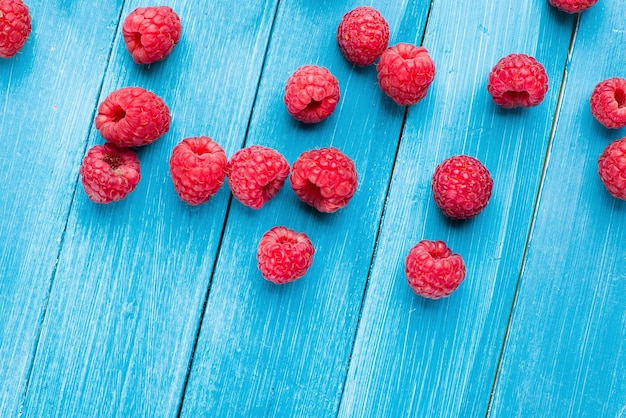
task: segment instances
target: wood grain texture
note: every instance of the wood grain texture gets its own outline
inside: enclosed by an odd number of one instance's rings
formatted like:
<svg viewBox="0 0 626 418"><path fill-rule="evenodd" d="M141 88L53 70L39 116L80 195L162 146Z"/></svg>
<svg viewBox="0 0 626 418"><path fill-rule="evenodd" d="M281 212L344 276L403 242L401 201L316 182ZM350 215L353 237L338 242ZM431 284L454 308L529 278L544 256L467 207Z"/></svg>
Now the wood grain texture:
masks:
<svg viewBox="0 0 626 418"><path fill-rule="evenodd" d="M171 109L173 118L170 131L155 143L137 150L142 166L142 179L136 190L125 200L111 205L97 205L88 200L80 184L70 213L64 245L60 255L24 407L25 416L151 416L175 416L178 410L224 221L229 195L224 189L203 207L190 207L178 199L169 176L169 159L173 146L187 136L210 135L230 152L243 144L277 1L258 1L253 3L189 2L182 1L167 2L180 16L183 26L183 37L167 60L144 67L134 64L124 46L118 30L100 101L113 90L130 85L142 86L161 96ZM123 17L136 7L148 2L128 1L124 4ZM88 139L88 146L104 141L93 129ZM71 145L82 153L86 138Z"/></svg>
<svg viewBox="0 0 626 418"><path fill-rule="evenodd" d="M424 41L437 66L437 75L425 101L410 109L393 175L390 192L340 410L340 417L367 416L471 417L485 415L520 269L556 108L574 20L554 12L546 2L507 0L483 3L479 8L474 1L434 1ZM494 178L493 196L485 211L474 219L454 222L444 217L431 198L431 178L436 166L446 158L460 153L474 156L484 163ZM411 247L422 239L443 240L465 259L468 276L456 292L444 300L428 300L414 294L406 283L404 260ZM547 98L536 108L512 110L501 109L493 103L486 89L488 73L498 60L509 53L524 53L535 56L545 66L551 81Z"/></svg>
<svg viewBox="0 0 626 418"><path fill-rule="evenodd" d="M182 416L198 416L209 411L215 416L336 416L385 197L400 135L404 109L395 105L377 88L375 68L352 68L339 52L335 38L336 28L344 13L360 4L344 2L281 1L255 108L247 143L269 146L281 151L292 164L301 152L314 148L333 146L340 149L355 161L360 181L358 191L348 206L333 214L321 214L300 202L287 184L274 200L257 212L234 201L231 207L183 406ZM257 244L263 233L275 225L284 225L309 235L316 249L313 266L305 277L290 285L277 286L263 280L256 266ZM332 117L316 125L300 124L287 114L282 98L286 80L297 67L309 63L325 66L339 79L342 98ZM428 1L392 4L383 1L373 3L388 20L394 42L400 28L411 33L411 40L421 36L429 6Z"/></svg>
<svg viewBox="0 0 626 418"><path fill-rule="evenodd" d="M23 50L11 59L0 59L0 324L0 417L16 416L25 390L51 282L55 269L80 162L105 69L122 1L113 1L96 16L91 16L96 1L69 2L32 0L28 2L33 22L33 30ZM91 24L80 29L74 22L89 20Z"/></svg>
<svg viewBox="0 0 626 418"><path fill-rule="evenodd" d="M610 196L597 176L597 160L602 151L611 141L626 136L626 130L606 130L591 116L588 99L596 83L610 77L625 77L626 54L622 47L626 41L626 9L618 2L601 2L581 15L567 78L563 102L552 146L535 222L496 387L490 417L532 416L569 417L626 417L626 203Z"/></svg>
<svg viewBox="0 0 626 418"><path fill-rule="evenodd" d="M122 42L118 21L136 7L155 4L147 0L29 0L34 30L22 53L0 64L0 416L55 417L254 417L258 416L423 417L626 417L626 204L609 196L597 176L597 157L610 141L626 136L626 130L607 131L590 115L588 100L595 83L612 76L626 77L626 13L621 0L601 1L578 19L550 7L547 0L434 0L370 1L390 22L391 42L425 43L437 65L437 76L425 100L405 111L378 90L375 67L352 68L336 47L335 30L343 14L364 2L322 0L257 0L241 2L166 0L179 14L184 27L181 41L166 60L146 67L134 64ZM287 184L274 200L257 212L233 200L226 185L205 205L192 208L179 200L171 184L168 163L172 148L184 137L210 135L231 155L245 145L262 144L279 150L291 164L305 150L335 145L355 160L361 183L350 205L334 214L321 214L300 202ZM138 189L122 202L100 206L88 200L78 179L79 164L88 147L104 142L92 125L96 106L113 90L134 84L163 96L173 115L171 131L155 143L137 150L143 174ZM488 208L472 221L450 222L432 202L430 179L436 165L453 154L472 154L486 164L496 183ZM419 239L443 239L466 259L468 278L450 298L433 302L414 295L405 282L404 257ZM493 104L486 90L487 74L499 58L514 51L534 55L547 67L551 87L544 103L533 109L503 110ZM262 234L277 224L308 233L316 248L315 262L304 279L279 287L263 280L256 266L256 246ZM334 115L317 125L303 125L288 115L281 97L288 76L304 63L326 66L338 77L342 96Z"/></svg>

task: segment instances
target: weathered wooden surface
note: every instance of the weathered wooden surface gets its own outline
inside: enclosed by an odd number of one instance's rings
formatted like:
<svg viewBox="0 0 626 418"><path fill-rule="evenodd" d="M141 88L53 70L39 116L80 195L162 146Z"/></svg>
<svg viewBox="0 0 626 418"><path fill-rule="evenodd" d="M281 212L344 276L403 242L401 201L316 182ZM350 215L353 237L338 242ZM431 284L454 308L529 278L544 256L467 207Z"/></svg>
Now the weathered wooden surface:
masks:
<svg viewBox="0 0 626 418"><path fill-rule="evenodd" d="M626 204L608 195L596 173L596 159L606 145L626 132L605 130L591 116L587 100L596 83L611 76L626 77L626 10L619 1L602 1L578 18L558 11L542 0L461 1L439 0L372 1L391 25L391 41L424 44L435 61L438 73L426 99L405 111L379 92L374 67L356 68L347 63L336 46L335 29L343 14L362 3L294 0L256 0L244 3L165 1L180 14L184 37L166 61L143 67L134 64L121 41L120 22L130 11L148 1L80 2L29 0L34 30L23 51L0 67L0 416L55 416L480 416L623 417L626 406ZM192 208L179 200L169 179L168 162L172 147L185 137L207 134L223 146L229 156L245 145L259 144L274 147L292 163L302 151L334 145L356 161L360 187L350 205L334 214L320 214L298 201L288 185L267 206L256 212L232 199L226 185L208 204ZM161 140L138 151L143 175L137 190L122 202L104 206L89 202L78 179L78 167L87 147L104 142L92 125L96 105L113 90L134 84L161 95L172 111L172 128ZM435 166L448 156L464 153L481 159L495 181L493 198L484 212L470 221L452 222L441 216L430 195L430 178ZM404 256L421 238L444 240L467 261L468 278L450 298L430 302L411 293L404 276ZM513 52L532 54L547 67L551 86L545 101L537 108L508 111L495 107L486 91L487 73L500 57ZM282 287L264 281L256 267L256 243L267 229L280 224L308 233L316 248L315 262L305 278ZM318 125L304 125L293 120L285 111L281 93L287 76L302 64L326 65L338 78L342 97L334 115Z"/></svg>

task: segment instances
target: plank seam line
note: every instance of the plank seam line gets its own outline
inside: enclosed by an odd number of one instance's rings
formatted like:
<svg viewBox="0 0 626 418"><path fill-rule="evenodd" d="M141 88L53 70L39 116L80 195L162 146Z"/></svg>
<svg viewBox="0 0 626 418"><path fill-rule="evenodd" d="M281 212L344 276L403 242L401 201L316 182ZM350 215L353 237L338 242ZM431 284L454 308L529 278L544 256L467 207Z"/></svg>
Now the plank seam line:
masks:
<svg viewBox="0 0 626 418"><path fill-rule="evenodd" d="M195 355L197 348L205 314L208 304L211 289L224 238L229 218L233 197L231 193L226 209L226 213L216 251L216 256L213 265L208 285L206 290L202 309L193 344L191 353L182 388L180 401L177 409L176 418L181 416ZM248 121L245 132L242 146L246 146L252 119L258 96L262 77L265 67L277 16L280 0L277 0L275 7L264 53L261 65L261 70L259 74Z"/></svg>
<svg viewBox="0 0 626 418"><path fill-rule="evenodd" d="M176 417L180 417L181 415L189 379L191 372L200 334L202 328L204 316L205 316L213 280L215 273L225 234L225 226L227 223L229 218L230 210L233 198L231 194L227 205L225 218L217 247L216 254L204 299L203 305L195 335L192 349L185 375L181 392L181 396L179 404L177 408Z"/></svg>
<svg viewBox="0 0 626 418"><path fill-rule="evenodd" d="M518 296L521 279L526 266L527 256L531 238L533 234L541 196L545 181L545 177L548 165L559 116L565 91L566 81L569 67L571 63L573 51L579 26L580 14L577 14L575 18L569 44L567 57L561 78L561 82L548 142L545 155L538 189L536 195L527 236L520 267L509 314L504 337L502 343L498 359L490 393L485 417L489 418L493 404L495 391L497 386L505 350L510 334L512 319Z"/></svg>
<svg viewBox="0 0 626 418"><path fill-rule="evenodd" d="M70 203L66 212L65 221L61 235L55 261L49 282L47 291L37 328L37 334L35 340L30 363L27 372L25 385L23 390L18 408L18 418L22 416L25 402L30 386L35 359L39 351L39 344L44 322L46 318L49 301L57 272L60 258L64 245L70 215L75 202L75 198L80 176L77 172L75 180ZM120 23L122 19L125 3L126 0L122 0L113 38L110 44L106 62L96 97L96 102L90 119L91 121L87 130L87 137L81 155L85 155L89 141L89 134L92 130L97 109L97 103L100 101L105 78L112 58L114 46L118 38Z"/></svg>
<svg viewBox="0 0 626 418"><path fill-rule="evenodd" d="M242 146L243 148L247 143L250 128L252 123L252 117L254 113L256 107L261 81L265 70L268 54L272 41L272 37L274 30L276 20L278 13L278 9L280 5L280 0L278 0L274 9L274 13L268 36L268 39L264 53L261 66L261 70L259 74L251 108L249 117L244 136L244 140Z"/></svg>
<svg viewBox="0 0 626 418"><path fill-rule="evenodd" d="M401 146L410 106L406 106L404 112L400 130L398 143L395 151L394 160L388 182L388 186L385 192L384 204L378 224L377 230L374 242L374 246L368 270L365 286L363 291L355 328L353 335L352 342L340 394L336 414L337 418L344 398L345 389L351 364L357 337L361 322L364 306L366 301L369 284L378 248L379 240L383 225L387 208L394 172L395 174L397 160ZM423 46L424 41L428 27L433 6L435 0L431 0L427 13L425 23L420 42L420 46Z"/></svg>

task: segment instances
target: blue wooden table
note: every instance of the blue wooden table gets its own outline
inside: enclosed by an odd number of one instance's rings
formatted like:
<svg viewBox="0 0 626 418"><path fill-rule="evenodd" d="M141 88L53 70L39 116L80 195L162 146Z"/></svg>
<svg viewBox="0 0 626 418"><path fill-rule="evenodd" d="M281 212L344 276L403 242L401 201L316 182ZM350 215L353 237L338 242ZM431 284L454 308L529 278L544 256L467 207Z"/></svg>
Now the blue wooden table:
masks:
<svg viewBox="0 0 626 418"><path fill-rule="evenodd" d="M21 53L0 63L0 416L38 417L334 417L626 417L626 203L610 196L597 176L597 158L607 144L626 135L626 130L607 130L591 117L588 100L595 84L608 77L626 77L626 7L622 0L603 0L578 17L560 12L541 0L414 0L369 2L390 22L391 43L408 42L427 47L437 66L437 75L426 98L411 108L398 107L377 87L375 67L354 68L341 56L334 36L342 14L363 3L336 0L164 1L182 17L183 37L167 60L148 66L135 65L124 46L120 22L136 7L154 4L144 0L28 0L34 29ZM360 187L347 207L333 214L321 214L301 203L288 185L259 212L242 206L224 186L209 203L195 208L179 201L169 176L168 160L174 145L187 136L212 136L230 156L245 145L259 144L276 148L292 163L302 151L334 145L356 161ZM96 107L114 89L138 85L159 94L172 110L172 129L154 144L137 150L142 166L142 181L127 199L107 206L91 203L81 187L78 171L87 148L103 142L93 123ZM494 177L493 197L484 212L469 221L451 222L440 213L431 196L430 179L436 164L455 154L470 154L483 162ZM416 296L406 284L403 258L420 239L442 239L466 260L467 278L450 298L434 301ZM551 83L543 104L525 110L505 110L494 105L485 88L492 65L508 53L527 53L544 63ZM256 266L256 246L262 234L277 224L308 233L316 249L314 264L304 279L279 287L263 280ZM328 67L339 80L342 99L331 117L316 125L299 124L286 112L281 95L288 75L304 63Z"/></svg>

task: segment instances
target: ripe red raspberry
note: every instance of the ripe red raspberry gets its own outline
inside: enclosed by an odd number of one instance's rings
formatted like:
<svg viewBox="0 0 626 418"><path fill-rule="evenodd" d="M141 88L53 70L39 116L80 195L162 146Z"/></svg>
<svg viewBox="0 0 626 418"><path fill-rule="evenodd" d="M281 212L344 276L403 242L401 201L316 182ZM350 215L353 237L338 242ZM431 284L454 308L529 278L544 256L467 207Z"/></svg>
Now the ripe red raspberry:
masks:
<svg viewBox="0 0 626 418"><path fill-rule="evenodd" d="M500 60L492 70L489 75L487 88L495 103L505 108L526 107L537 106L542 102L548 89L548 77L544 67L534 58L524 54L510 54Z"/></svg>
<svg viewBox="0 0 626 418"><path fill-rule="evenodd" d="M353 161L339 150L331 147L308 151L301 154L292 166L292 173L290 177L290 183L295 193L300 200L314 207L321 212L331 213L347 205L357 189L357 173Z"/></svg>
<svg viewBox="0 0 626 418"><path fill-rule="evenodd" d="M592 93L590 99L591 111L594 117L603 125L607 128L616 129L626 127L626 79L622 78L610 78L597 84Z"/></svg>
<svg viewBox="0 0 626 418"><path fill-rule="evenodd" d="M263 277L267 280L277 284L283 284L294 281L304 276L307 271L313 262L314 248L308 236L304 233L299 233L283 226L275 226L264 234L259 242L257 255L258 267Z"/></svg>
<svg viewBox="0 0 626 418"><path fill-rule="evenodd" d="M609 144L605 149L599 158L598 163L598 173L603 183L611 195L619 199L626 200L626 136Z"/></svg>
<svg viewBox="0 0 626 418"><path fill-rule="evenodd" d="M90 199L97 203L110 203L124 198L135 189L140 179L140 163L134 151L117 147L109 143L92 147L85 156L81 165L80 172L84 189Z"/></svg>
<svg viewBox="0 0 626 418"><path fill-rule="evenodd" d="M31 19L28 7L20 0L0 0L0 57L5 58L9 58L15 55L18 51L22 49L31 31Z"/></svg>
<svg viewBox="0 0 626 418"><path fill-rule="evenodd" d="M181 36L182 28L179 16L168 6L137 8L130 13L123 22L122 31L125 44L134 61L139 64L148 64L162 60L171 53Z"/></svg>
<svg viewBox="0 0 626 418"><path fill-rule="evenodd" d="M449 296L455 290L465 278L466 268L462 257L458 254L452 252L443 241L434 241L422 240L411 249L405 261L405 273L408 279L408 283L415 293L427 298L436 299Z"/></svg>
<svg viewBox="0 0 626 418"><path fill-rule="evenodd" d="M400 43L385 50L382 54L380 60L376 66L378 81L380 89L400 106L414 105L426 96L428 88L434 79L435 75L435 64L425 48L405 43Z"/></svg>
<svg viewBox="0 0 626 418"><path fill-rule="evenodd" d="M384 18L376 9L366 6L362 6L354 9L344 15L338 27L336 38L340 49L347 60L353 64L360 66L366 66L372 64L383 52L387 47L389 39L389 28L388 24Z"/></svg>
<svg viewBox="0 0 626 418"><path fill-rule="evenodd" d="M317 123L331 115L335 108L340 98L340 93L338 81L334 75L326 68L313 65L306 65L300 67L289 77L285 88L284 103L286 104L288 112L296 119L305 123Z"/></svg>
<svg viewBox="0 0 626 418"><path fill-rule="evenodd" d="M237 151L231 158L226 169L229 186L234 197L243 204L254 209L259 209L280 191L290 171L289 163L282 155L273 149L262 146L254 145Z"/></svg>
<svg viewBox="0 0 626 418"><path fill-rule="evenodd" d="M598 0L550 0L550 4L565 12L570 13L578 13L588 9L597 3Z"/></svg>
<svg viewBox="0 0 626 418"><path fill-rule="evenodd" d="M95 125L104 139L121 147L139 146L146 145L153 142L168 131L170 126L170 112L163 100L153 93L142 88L136 87L126 87L113 92L100 104L95 121Z"/></svg>
<svg viewBox="0 0 626 418"><path fill-rule="evenodd" d="M490 198L493 186L493 181L487 168L478 160L472 157L464 155L459 155L448 158L436 167L433 177L432 187L434 199L436 203L446 216L455 219L467 219L479 214L486 206Z"/></svg>
<svg viewBox="0 0 626 418"><path fill-rule="evenodd" d="M180 198L191 205L197 205L207 202L220 188L224 182L227 163L227 158L223 149L208 136L186 138L174 147L170 160L170 171L174 186Z"/></svg>

